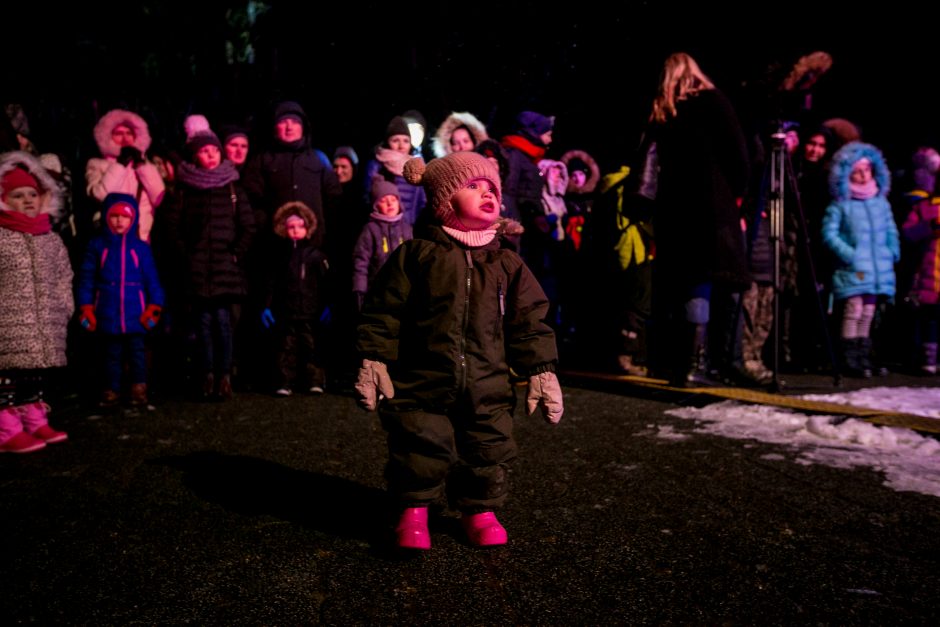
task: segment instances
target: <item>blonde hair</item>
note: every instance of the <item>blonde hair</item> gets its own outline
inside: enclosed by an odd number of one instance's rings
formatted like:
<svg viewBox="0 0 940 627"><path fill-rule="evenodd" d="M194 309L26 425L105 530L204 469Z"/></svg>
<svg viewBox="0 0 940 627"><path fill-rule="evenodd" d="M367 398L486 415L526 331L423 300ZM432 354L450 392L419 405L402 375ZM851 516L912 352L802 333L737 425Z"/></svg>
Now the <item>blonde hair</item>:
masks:
<svg viewBox="0 0 940 627"><path fill-rule="evenodd" d="M704 90L714 89L714 85L708 77L703 73L694 59L686 53L678 52L669 56L665 61L660 80L659 91L654 101L650 120L660 123L666 122L668 118L677 116L676 103Z"/></svg>

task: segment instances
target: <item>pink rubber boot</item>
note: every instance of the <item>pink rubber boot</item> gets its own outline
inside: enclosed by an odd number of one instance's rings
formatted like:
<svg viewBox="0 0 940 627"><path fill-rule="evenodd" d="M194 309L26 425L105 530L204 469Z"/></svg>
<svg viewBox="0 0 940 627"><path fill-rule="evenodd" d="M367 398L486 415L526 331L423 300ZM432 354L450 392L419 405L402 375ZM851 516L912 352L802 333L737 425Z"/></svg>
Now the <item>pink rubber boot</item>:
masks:
<svg viewBox="0 0 940 627"><path fill-rule="evenodd" d="M55 443L64 441L68 439L67 433L53 429L48 423L48 405L40 401L16 408L19 412L25 431L34 437L48 443Z"/></svg>
<svg viewBox="0 0 940 627"><path fill-rule="evenodd" d="M24 431L19 412L14 408L0 409L0 452L27 453L41 449L46 446L45 442L36 438Z"/></svg>
<svg viewBox="0 0 940 627"><path fill-rule="evenodd" d="M485 512L477 514L463 515L461 521L470 543L476 546L494 546L506 544L508 540L508 536L506 530L499 522L493 512Z"/></svg>
<svg viewBox="0 0 940 627"><path fill-rule="evenodd" d="M428 507L416 507L405 509L396 528L396 533L398 546L402 548L424 550L429 550L431 546L431 540L428 528Z"/></svg>

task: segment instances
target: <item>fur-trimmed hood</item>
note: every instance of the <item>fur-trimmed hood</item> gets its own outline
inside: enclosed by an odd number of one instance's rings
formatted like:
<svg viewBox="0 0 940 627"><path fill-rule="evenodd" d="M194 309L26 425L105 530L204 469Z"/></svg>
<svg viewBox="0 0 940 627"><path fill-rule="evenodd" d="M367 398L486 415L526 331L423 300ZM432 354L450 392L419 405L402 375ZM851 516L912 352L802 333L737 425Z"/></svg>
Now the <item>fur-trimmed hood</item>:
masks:
<svg viewBox="0 0 940 627"><path fill-rule="evenodd" d="M568 184L569 178L566 166L563 162L549 159L542 159L538 164L540 175L543 179L544 187L552 196L564 196ZM552 185L548 176L548 170L551 168L558 168L561 176L556 185Z"/></svg>
<svg viewBox="0 0 940 627"><path fill-rule="evenodd" d="M298 201L290 201L279 207L275 213L272 221L274 233L283 238L288 238L286 223L289 217L296 215L303 219L307 228L307 233L305 239L310 239L316 231L318 227L318 223L316 215L305 203Z"/></svg>
<svg viewBox="0 0 940 627"><path fill-rule="evenodd" d="M49 214L52 219L57 217L61 208L61 192L55 181L51 176L34 156L22 151L15 151L0 155L0 180L15 167L24 167L32 176L36 178L43 190L40 199L40 214ZM0 181L0 210L13 211L2 199L3 194L2 183Z"/></svg>
<svg viewBox="0 0 940 627"><path fill-rule="evenodd" d="M587 152L580 150L570 150L561 156L561 161L566 165L566 169L572 160L577 159L583 162L589 169L589 175L583 186L578 187L574 183L569 174L569 181L566 192L579 194L590 193L594 191L600 179L600 170L595 160Z"/></svg>
<svg viewBox="0 0 940 627"><path fill-rule="evenodd" d="M451 153L450 140L454 131L461 126L466 126L470 133L476 146L489 137L483 123L470 112L452 112L440 125L431 141L431 148L434 156L439 158Z"/></svg>
<svg viewBox="0 0 940 627"><path fill-rule="evenodd" d="M883 198L887 196L890 190L891 176L888 167L880 150L873 145L861 142L850 142L838 150L833 157L829 177L829 186L831 195L835 201L845 201L851 199L850 183L849 179L853 165L861 159L868 159L871 163L873 177L878 187L878 196Z"/></svg>
<svg viewBox="0 0 940 627"><path fill-rule="evenodd" d="M125 124L133 130L135 135L134 146L143 153L151 146L151 138L148 126L142 117L135 113L119 109L114 109L103 115L94 128L94 136L102 156L117 158L121 148L113 141L111 134L114 128L121 124Z"/></svg>

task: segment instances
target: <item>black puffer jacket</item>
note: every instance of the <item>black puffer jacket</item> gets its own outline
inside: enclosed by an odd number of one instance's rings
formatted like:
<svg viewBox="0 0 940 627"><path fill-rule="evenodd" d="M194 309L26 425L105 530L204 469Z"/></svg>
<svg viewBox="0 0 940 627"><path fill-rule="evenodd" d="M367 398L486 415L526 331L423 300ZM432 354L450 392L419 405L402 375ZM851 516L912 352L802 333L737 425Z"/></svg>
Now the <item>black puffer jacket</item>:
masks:
<svg viewBox="0 0 940 627"><path fill-rule="evenodd" d="M219 187L200 190L180 183L166 216L168 237L178 259L182 260L184 281L189 285L189 295L203 298L242 297L247 293L242 264L255 232L254 217L246 195L237 182Z"/></svg>
<svg viewBox="0 0 940 627"><path fill-rule="evenodd" d="M398 408L418 407L440 411L467 397L475 408L511 403L512 389L508 375L510 366L522 376L553 370L558 357L553 331L543 322L549 303L535 278L516 253L500 248L497 239L483 247L469 249L447 236L440 227L430 226L427 239L410 240L399 247L378 273L364 305L357 346L362 357L386 363L395 388L395 398L390 401Z"/></svg>

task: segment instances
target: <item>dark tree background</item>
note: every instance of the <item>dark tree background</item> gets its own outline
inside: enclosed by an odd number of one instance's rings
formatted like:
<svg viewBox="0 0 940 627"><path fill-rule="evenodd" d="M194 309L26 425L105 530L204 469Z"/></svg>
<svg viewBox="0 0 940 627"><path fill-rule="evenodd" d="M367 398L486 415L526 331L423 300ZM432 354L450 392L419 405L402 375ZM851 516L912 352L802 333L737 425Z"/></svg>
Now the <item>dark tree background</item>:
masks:
<svg viewBox="0 0 940 627"><path fill-rule="evenodd" d="M365 152L380 139L389 117L412 108L422 111L432 129L451 110L471 110L499 136L519 109L532 108L557 116L555 154L572 147L588 149L608 168L629 156L646 120L662 61L668 53L683 49L697 58L706 73L735 100L744 118L757 129L765 118L778 116L771 93L792 64L803 54L822 49L833 55L833 67L814 88L814 117L845 116L861 126L866 139L882 147L891 161L904 161L919 143L937 143L937 124L930 98L936 55L927 20L908 2L880 6L878 12L863 11L859 2L822 3L797 0L788 3L576 2L556 11L543 2L466 3L304 2L228 0L102 1L56 5L26 1L4 9L2 100L25 105L37 145L79 165L96 152L90 132L98 116L117 105L139 111L149 120L156 143L175 148L182 140L182 119L191 112L205 113L217 128L224 122L251 123L259 140L267 135L270 104L285 97L301 101L313 121L314 144L328 151L338 144L350 144Z"/></svg>

